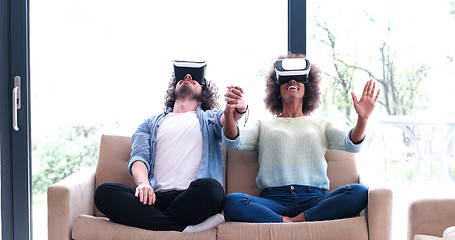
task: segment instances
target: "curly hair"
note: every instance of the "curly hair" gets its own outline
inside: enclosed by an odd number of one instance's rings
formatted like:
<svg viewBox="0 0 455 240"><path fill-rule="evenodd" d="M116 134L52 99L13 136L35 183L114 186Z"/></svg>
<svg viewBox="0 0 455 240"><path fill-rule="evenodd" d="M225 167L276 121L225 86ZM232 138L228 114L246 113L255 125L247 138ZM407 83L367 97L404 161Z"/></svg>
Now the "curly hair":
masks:
<svg viewBox="0 0 455 240"><path fill-rule="evenodd" d="M207 111L205 110L220 109L220 107L218 103L218 100L219 96L217 95L218 91L217 87L216 86L213 82L207 81L206 82L205 86L203 86L202 91L202 95L200 100L201 104L202 110ZM169 107L172 108L174 107L176 96L175 92L176 84L174 84L174 74L172 74L171 79L168 86L168 90L166 91L165 102L165 108Z"/></svg>
<svg viewBox="0 0 455 240"><path fill-rule="evenodd" d="M308 83L304 84L305 88L304 103L302 109L304 115L310 115L313 111L317 109L321 103L320 97L321 93L320 94L321 71L318 66L316 66L312 63L309 75L309 79ZM280 93L280 85L276 84L275 80L276 72L273 66L269 73L266 77L266 95L264 99L265 105L268 110L274 115L277 116L283 112L283 107L281 98ZM279 56L278 59L291 58L306 58L305 54L296 54L290 53L286 56Z"/></svg>

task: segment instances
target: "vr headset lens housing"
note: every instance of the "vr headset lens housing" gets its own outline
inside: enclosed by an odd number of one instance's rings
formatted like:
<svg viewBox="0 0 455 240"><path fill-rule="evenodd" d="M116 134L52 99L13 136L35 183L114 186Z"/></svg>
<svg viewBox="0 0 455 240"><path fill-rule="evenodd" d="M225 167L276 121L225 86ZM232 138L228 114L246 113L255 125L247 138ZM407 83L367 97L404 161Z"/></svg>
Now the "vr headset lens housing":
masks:
<svg viewBox="0 0 455 240"><path fill-rule="evenodd" d="M299 58L293 58L289 59L282 59L276 60L274 65L276 74L275 82L279 85L287 83L293 79L298 82L306 84L308 82L309 74L311 66L309 59Z"/></svg>
<svg viewBox="0 0 455 240"><path fill-rule="evenodd" d="M175 85L176 83L184 78L186 74L190 74L191 75L193 80L197 81L200 85L205 85L205 73L206 65L207 65L205 61L200 62L192 61L183 61L175 60L174 62L173 60L174 72L174 77L175 75L174 83Z"/></svg>

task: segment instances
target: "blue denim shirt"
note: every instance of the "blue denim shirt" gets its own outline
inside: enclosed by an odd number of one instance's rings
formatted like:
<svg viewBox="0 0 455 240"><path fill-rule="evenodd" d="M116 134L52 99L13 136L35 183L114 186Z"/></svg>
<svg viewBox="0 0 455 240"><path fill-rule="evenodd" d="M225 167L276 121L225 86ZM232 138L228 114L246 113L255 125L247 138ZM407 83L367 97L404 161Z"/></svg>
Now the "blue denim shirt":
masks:
<svg viewBox="0 0 455 240"><path fill-rule="evenodd" d="M200 104L197 109L197 116L200 122L201 130L203 141L203 146L202 159L198 171L196 175L196 179L201 178L214 178L223 186L223 169L222 146L221 142L222 136L222 127L220 123L220 118L224 111L220 110L211 110L203 111ZM169 107L164 113L152 116L144 120L139 126L132 137L132 149L131 156L128 163L128 169L131 175L132 164L136 161L143 161L148 170L148 177L152 188L155 189L156 181L154 170L156 147L156 140L159 127L163 121L165 115L173 110ZM174 147L178 150L178 146Z"/></svg>

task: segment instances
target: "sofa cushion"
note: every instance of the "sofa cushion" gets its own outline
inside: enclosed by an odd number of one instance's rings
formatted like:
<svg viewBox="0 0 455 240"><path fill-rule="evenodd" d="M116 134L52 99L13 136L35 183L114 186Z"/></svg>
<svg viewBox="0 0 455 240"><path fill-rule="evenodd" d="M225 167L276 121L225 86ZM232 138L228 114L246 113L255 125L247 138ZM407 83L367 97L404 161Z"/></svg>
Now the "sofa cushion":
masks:
<svg viewBox="0 0 455 240"><path fill-rule="evenodd" d="M254 151L240 151L228 150L224 159L227 159L226 166L226 193L240 192L249 194L255 196L259 195L260 191L256 184L256 179L259 167L258 164L258 153ZM328 164L328 168L327 173L330 180L330 191L334 190L342 186L353 183L359 183L359 177L356 164L355 154L336 150L330 150L326 152L325 157Z"/></svg>
<svg viewBox="0 0 455 240"><path fill-rule="evenodd" d="M326 152L325 157L328 165L327 174L330 181L330 187L329 192L345 185L355 183L359 183L359 175L357 169L355 154L347 152L336 150L330 150Z"/></svg>
<svg viewBox="0 0 455 240"><path fill-rule="evenodd" d="M152 240L156 239L163 240L172 240L176 239L193 240L216 240L216 227L202 232L192 233L185 233L174 231L155 231L138 228L115 223L104 217L96 217L88 215L78 215L73 226L72 238L76 240L99 240L103 239L116 240L145 240L143 239Z"/></svg>
<svg viewBox="0 0 455 240"><path fill-rule="evenodd" d="M96 169L95 188L99 186L101 183L108 182L113 182L125 184L135 188L134 178L129 173L127 167L128 161L130 157L131 151L131 137L119 136L103 135L100 144L99 157ZM95 216L105 216L100 212L95 206Z"/></svg>
<svg viewBox="0 0 455 240"><path fill-rule="evenodd" d="M226 177L225 181L226 193L227 194L235 192L240 192L248 194L255 196L259 195L260 191L256 184L256 177L259 169L258 164L258 152L254 151L240 151L228 150L225 155L226 163L226 170L225 168Z"/></svg>
<svg viewBox="0 0 455 240"><path fill-rule="evenodd" d="M357 217L337 220L312 222L292 223L251 223L229 222L224 223L218 226L217 235L217 240L230 240L234 239L239 240L255 240L267 240L278 239L282 240L289 239L306 239L329 240L337 239L338 240L368 240L368 231L365 217Z"/></svg>

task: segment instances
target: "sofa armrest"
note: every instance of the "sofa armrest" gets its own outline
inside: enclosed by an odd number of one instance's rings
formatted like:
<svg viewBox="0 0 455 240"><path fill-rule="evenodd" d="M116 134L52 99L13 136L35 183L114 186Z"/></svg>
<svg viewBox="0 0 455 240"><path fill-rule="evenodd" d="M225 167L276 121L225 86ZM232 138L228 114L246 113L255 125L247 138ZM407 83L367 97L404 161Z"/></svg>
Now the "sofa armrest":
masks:
<svg viewBox="0 0 455 240"><path fill-rule="evenodd" d="M369 187L368 200L367 214L369 233L369 240L388 240L392 239L392 215L393 197L393 193L391 189L385 188L375 188Z"/></svg>
<svg viewBox="0 0 455 240"><path fill-rule="evenodd" d="M48 187L47 195L48 207L48 240L56 240L71 239L71 232L74 221L78 214L83 214L94 215L94 204L93 200L95 183L95 167L88 167L79 170L62 180Z"/></svg>
<svg viewBox="0 0 455 240"><path fill-rule="evenodd" d="M440 237L442 237L444 230L447 228L455 225L455 198L443 198L439 199L433 198L422 199L416 200L410 203L408 211L408 239L413 239L414 235L418 234L422 234Z"/></svg>

